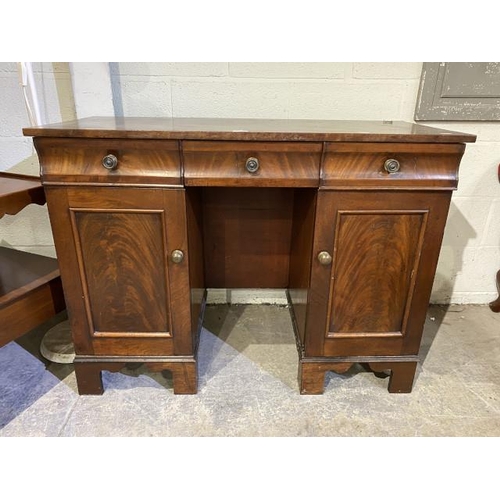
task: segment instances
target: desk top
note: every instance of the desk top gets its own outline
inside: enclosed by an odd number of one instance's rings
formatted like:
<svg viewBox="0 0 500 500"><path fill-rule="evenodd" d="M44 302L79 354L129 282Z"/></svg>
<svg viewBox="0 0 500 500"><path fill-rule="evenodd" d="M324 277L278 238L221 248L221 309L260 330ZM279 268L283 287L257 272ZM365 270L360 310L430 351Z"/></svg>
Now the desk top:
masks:
<svg viewBox="0 0 500 500"><path fill-rule="evenodd" d="M434 128L418 124L396 121L341 121L319 120L282 120L207 118L151 118L129 117L90 117L83 119L22 129L25 135L29 136L89 138L166 139L245 141L321 141L344 142L394 142L417 143L450 143L475 142L476 135Z"/></svg>

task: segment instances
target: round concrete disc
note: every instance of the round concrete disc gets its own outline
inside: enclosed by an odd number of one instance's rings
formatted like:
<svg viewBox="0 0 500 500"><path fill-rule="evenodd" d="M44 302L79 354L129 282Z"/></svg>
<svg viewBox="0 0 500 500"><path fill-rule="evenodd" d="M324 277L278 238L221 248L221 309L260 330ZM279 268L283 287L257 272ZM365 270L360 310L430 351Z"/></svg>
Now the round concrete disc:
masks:
<svg viewBox="0 0 500 500"><path fill-rule="evenodd" d="M63 321L52 328L46 333L41 342L40 351L43 357L52 362L63 364L69 364L73 363L75 356L75 352L70 330L69 321Z"/></svg>

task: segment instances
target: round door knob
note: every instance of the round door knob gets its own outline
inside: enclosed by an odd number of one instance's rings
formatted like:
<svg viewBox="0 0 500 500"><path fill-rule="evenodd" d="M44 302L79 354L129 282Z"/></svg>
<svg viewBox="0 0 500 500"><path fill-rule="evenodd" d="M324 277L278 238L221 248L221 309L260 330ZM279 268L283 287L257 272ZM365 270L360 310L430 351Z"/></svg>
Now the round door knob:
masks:
<svg viewBox="0 0 500 500"><path fill-rule="evenodd" d="M116 156L112 154L107 154L102 160L102 166L107 169L111 170L115 169L118 165L118 160Z"/></svg>
<svg viewBox="0 0 500 500"><path fill-rule="evenodd" d="M259 161L258 159L253 157L249 157L246 161L246 168L249 173L256 173L259 168Z"/></svg>
<svg viewBox="0 0 500 500"><path fill-rule="evenodd" d="M331 264L332 260L332 256L326 251L323 251L319 253L317 257L320 264L325 266Z"/></svg>
<svg viewBox="0 0 500 500"><path fill-rule="evenodd" d="M394 173L399 171L400 169L400 164L398 160L394 159L389 159L385 161L384 165L384 169L389 173Z"/></svg>
<svg viewBox="0 0 500 500"><path fill-rule="evenodd" d="M180 250L174 250L171 255L172 261L177 264L182 262L184 258L184 253Z"/></svg>

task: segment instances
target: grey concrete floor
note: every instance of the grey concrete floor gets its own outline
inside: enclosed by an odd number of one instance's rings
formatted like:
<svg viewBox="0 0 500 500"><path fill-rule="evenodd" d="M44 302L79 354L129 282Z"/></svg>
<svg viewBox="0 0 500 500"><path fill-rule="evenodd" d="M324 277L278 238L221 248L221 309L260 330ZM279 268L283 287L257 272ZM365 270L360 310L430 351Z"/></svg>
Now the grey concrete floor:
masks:
<svg viewBox="0 0 500 500"><path fill-rule="evenodd" d="M415 384L412 394L388 394L387 379L378 378L358 364L342 375L327 373L324 396L301 396L298 391L297 376L298 361L289 313L287 307L255 305L207 306L199 353L199 392L195 395L173 395L171 379L139 369L115 373L103 372L105 392L102 396L78 396L72 365L57 365L43 360L38 352L40 340L47 329L65 318L62 314L20 339L0 348L0 436L500 436L500 314L494 314L485 306L433 306L429 308Z"/></svg>

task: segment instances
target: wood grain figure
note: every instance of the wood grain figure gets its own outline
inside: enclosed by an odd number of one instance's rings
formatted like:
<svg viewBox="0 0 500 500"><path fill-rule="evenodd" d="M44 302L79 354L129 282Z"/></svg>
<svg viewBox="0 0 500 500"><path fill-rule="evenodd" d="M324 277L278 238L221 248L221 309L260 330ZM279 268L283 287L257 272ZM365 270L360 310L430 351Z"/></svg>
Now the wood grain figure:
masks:
<svg viewBox="0 0 500 500"><path fill-rule="evenodd" d="M77 356L75 361L79 390L82 394L102 394L101 370L118 370L130 361L143 363L152 370L171 370L175 393L196 393L197 350L207 288L286 288L299 356L299 389L302 394L322 394L326 371L345 372L355 363L367 363L376 371L391 370L389 392L412 391L421 338L452 192L457 187L459 164L467 142L474 142L476 136L402 122L169 118L92 118L26 129L24 133L35 137Z"/></svg>

